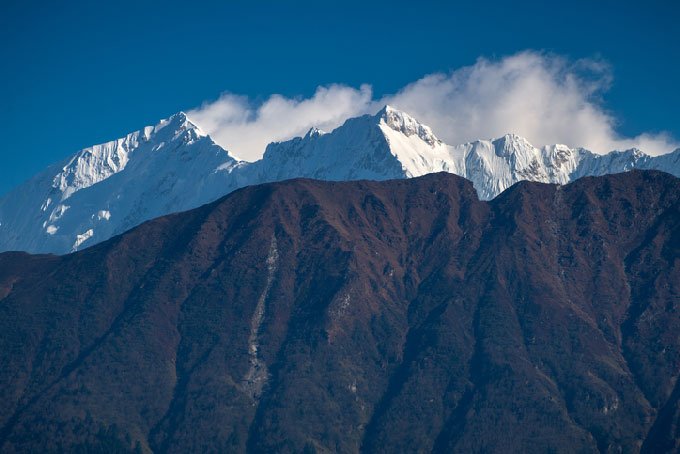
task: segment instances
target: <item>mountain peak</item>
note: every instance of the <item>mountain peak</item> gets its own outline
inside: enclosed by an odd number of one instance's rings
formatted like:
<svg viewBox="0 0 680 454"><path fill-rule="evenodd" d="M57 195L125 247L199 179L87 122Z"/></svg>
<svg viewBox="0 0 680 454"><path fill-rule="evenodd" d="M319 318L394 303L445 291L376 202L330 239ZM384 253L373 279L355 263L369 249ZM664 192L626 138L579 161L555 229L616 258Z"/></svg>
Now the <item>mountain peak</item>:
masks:
<svg viewBox="0 0 680 454"><path fill-rule="evenodd" d="M171 116L170 119L174 119L176 118L180 120L180 121L184 121L188 119L188 118L185 112L183 111L179 111Z"/></svg>
<svg viewBox="0 0 680 454"><path fill-rule="evenodd" d="M502 136L494 140L494 142L497 142L513 144L530 144L530 142L525 138L517 134L513 133L507 133Z"/></svg>
<svg viewBox="0 0 680 454"><path fill-rule="evenodd" d="M399 112L398 110L387 104L386 104L375 114L379 117L383 117L384 118L388 113L393 112Z"/></svg>
<svg viewBox="0 0 680 454"><path fill-rule="evenodd" d="M495 149L498 156L509 156L520 151L534 150L534 146L525 138L513 133L508 133L503 136L492 141Z"/></svg>
<svg viewBox="0 0 680 454"><path fill-rule="evenodd" d="M412 117L404 112L396 109L386 104L375 116L379 123L384 124L390 128L407 136L411 136L416 135L431 146L441 142L433 133L430 127L422 124Z"/></svg>
<svg viewBox="0 0 680 454"><path fill-rule="evenodd" d="M198 125L191 121L185 112L179 111L168 118L160 122L154 129L156 133L162 129L171 126L168 130L173 132L174 137L176 138L186 131L195 131L192 135L194 139L207 136L207 135Z"/></svg>
<svg viewBox="0 0 680 454"><path fill-rule="evenodd" d="M389 125L392 126L393 123L399 122L409 122L421 124L417 120L408 114L389 105L385 105L377 112L375 116L378 120L382 120Z"/></svg>
<svg viewBox="0 0 680 454"><path fill-rule="evenodd" d="M315 127L311 127L308 131L303 137L303 139L307 139L319 137L320 136L326 134L326 132L320 129Z"/></svg>

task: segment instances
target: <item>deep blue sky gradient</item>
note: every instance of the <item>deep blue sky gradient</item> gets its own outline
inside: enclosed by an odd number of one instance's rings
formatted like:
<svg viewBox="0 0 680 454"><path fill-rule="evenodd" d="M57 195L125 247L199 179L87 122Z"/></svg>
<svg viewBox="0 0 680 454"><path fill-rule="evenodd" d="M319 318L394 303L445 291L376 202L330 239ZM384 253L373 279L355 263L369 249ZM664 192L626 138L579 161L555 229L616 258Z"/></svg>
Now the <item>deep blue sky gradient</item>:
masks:
<svg viewBox="0 0 680 454"><path fill-rule="evenodd" d="M391 93L426 74L473 64L479 56L494 58L529 49L553 52L573 59L594 57L606 60L613 68L613 85L603 98L604 106L620 120L619 132L626 135L665 130L680 139L680 1L623 1L515 2L475 1L456 6L453 2L413 1L355 1L297 2L264 1L164 2L134 1L42 2L2 0L0 10L0 194L52 163L86 146L113 139L177 112L195 107L225 91L263 99L274 93L295 96L310 96L318 85L342 83L354 86L370 82L376 96Z"/></svg>

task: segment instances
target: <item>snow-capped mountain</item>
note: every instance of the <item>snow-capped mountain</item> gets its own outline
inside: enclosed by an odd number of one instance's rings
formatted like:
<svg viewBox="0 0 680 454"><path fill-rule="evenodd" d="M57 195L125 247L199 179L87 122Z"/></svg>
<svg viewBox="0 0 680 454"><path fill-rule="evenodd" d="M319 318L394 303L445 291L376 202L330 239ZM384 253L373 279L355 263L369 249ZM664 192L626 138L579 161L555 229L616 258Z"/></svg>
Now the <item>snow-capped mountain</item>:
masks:
<svg viewBox="0 0 680 454"><path fill-rule="evenodd" d="M654 157L647 155L636 149L611 152L605 155L600 155L581 148L572 148L559 144L536 148L525 139L513 134L508 134L496 140L481 140L449 148L455 164L456 173L472 181L481 199L492 199L503 191L517 182L525 180L557 184L565 184L585 176L595 176L622 172L634 169L654 169L680 176L680 149L666 155Z"/></svg>
<svg viewBox="0 0 680 454"><path fill-rule="evenodd" d="M510 134L495 140L481 140L454 146L445 144L434 135L431 129L404 113L387 106L376 114L349 119L343 125L328 133L313 128L305 136L270 144L261 160L251 163L237 160L214 142L182 113L114 141L84 149L65 161L55 164L0 199L0 250L65 253L95 244L154 217L199 206L243 186L298 177L336 180L409 178L442 171L457 174L472 181L481 199L491 199L518 181L526 180L563 184L583 176L616 173L636 168L662 170L680 177L680 149L663 156L651 157L636 149L600 155L579 148L573 149L563 145L553 145L537 148L521 137Z"/></svg>
<svg viewBox="0 0 680 454"><path fill-rule="evenodd" d="M238 179L230 174L242 164L215 143L181 112L155 126L134 132L121 139L84 149L64 161L51 166L5 196L0 201L0 250L24 250L32 252L46 252L65 253L105 240L146 220L168 213L192 208L214 199L236 188Z"/></svg>
<svg viewBox="0 0 680 454"><path fill-rule="evenodd" d="M263 159L243 169L251 181L263 182L280 180L297 176L332 180L409 178L442 171L457 174L472 181L481 199L489 200L519 181L528 180L549 183L564 184L581 177L623 172L634 168L662 170L680 177L680 149L663 156L651 157L638 150L616 151L603 156L581 148L572 148L559 144L537 148L523 138L511 133L494 140L480 140L456 146L447 145L436 137L430 128L421 124L407 114L387 106L373 116L367 115L347 120L342 126L328 134L312 128L304 137L271 144L267 147Z"/></svg>
<svg viewBox="0 0 680 454"><path fill-rule="evenodd" d="M329 134L312 128L304 137L271 144L266 148L263 159L255 163L247 170L255 181L275 181L298 176L329 180L408 178L440 171L449 171L455 173L455 169L449 167L450 157L447 146L436 138L429 127L420 124L410 116L386 106L375 116L366 115L348 120L341 126Z"/></svg>

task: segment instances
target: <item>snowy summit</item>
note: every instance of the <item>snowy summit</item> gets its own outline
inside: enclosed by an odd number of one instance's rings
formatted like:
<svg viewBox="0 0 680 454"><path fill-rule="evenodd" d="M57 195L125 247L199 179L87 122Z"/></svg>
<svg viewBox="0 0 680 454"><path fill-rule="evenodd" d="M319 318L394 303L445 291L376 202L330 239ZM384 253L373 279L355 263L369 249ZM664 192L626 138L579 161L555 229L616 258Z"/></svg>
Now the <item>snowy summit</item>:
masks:
<svg viewBox="0 0 680 454"><path fill-rule="evenodd" d="M34 252L68 253L98 243L152 218L200 206L243 186L298 177L336 180L409 178L442 171L457 174L472 181L481 199L491 199L515 183L524 180L564 184L581 177L623 172L634 168L662 170L680 177L680 150L653 158L636 149L602 155L558 144L537 148L520 136L509 134L494 140L480 140L460 145L448 145L437 138L432 130L404 112L385 105L377 114L348 119L344 124L328 133L312 127L305 136L268 145L261 160L250 163L238 160L218 145L182 112L116 140L84 149L64 161L51 166L0 199L0 251L19 250Z"/></svg>

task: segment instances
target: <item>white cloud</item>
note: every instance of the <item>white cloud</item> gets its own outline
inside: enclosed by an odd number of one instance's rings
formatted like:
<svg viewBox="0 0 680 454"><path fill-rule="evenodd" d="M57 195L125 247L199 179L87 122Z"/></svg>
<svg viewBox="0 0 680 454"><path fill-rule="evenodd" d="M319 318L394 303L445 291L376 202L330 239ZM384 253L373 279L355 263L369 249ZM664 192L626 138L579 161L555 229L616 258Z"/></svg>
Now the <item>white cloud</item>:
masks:
<svg viewBox="0 0 680 454"><path fill-rule="evenodd" d="M644 134L631 138L621 137L615 130L616 120L599 103L599 95L609 87L611 78L608 66L602 62L594 60L580 60L572 63L561 57L533 52L524 52L495 61L480 58L475 65L444 74L429 75L405 87L387 100L396 107L403 110L430 126L447 143L455 144L482 138L494 138L507 133L517 133L537 145L563 143L572 146L579 146L601 153L617 149L639 148L650 154L659 154L671 151L679 145L666 134Z"/></svg>
<svg viewBox="0 0 680 454"><path fill-rule="evenodd" d="M623 137L616 132L616 119L602 107L599 97L611 84L610 68L603 62L590 59L573 62L558 56L534 52L523 52L497 60L480 59L473 65L446 73L430 74L408 85L395 94L373 99L370 86L364 85L358 89L341 85L319 87L311 98L291 99L275 94L259 105L242 96L224 94L216 101L189 112L190 116L219 143L243 159L254 160L261 156L267 143L304 134L312 125L329 131L348 118L365 113L373 113L386 103L404 111L432 127L436 135L447 143L456 144L481 138L494 138L510 132L523 136L536 145L559 143L586 148L601 153L616 149L639 148L650 154L661 154L679 147L678 142L665 133L655 134L645 133L635 137Z"/></svg>
<svg viewBox="0 0 680 454"><path fill-rule="evenodd" d="M372 93L370 85L364 85L357 89L340 85L333 85L326 87L318 87L312 97L305 99L293 99L274 94L261 104L255 104L246 97L225 93L215 102L205 103L200 107L186 113L194 121L216 141L234 155L246 160L255 160L261 157L267 144L273 141L279 141L302 135L312 127L317 127L324 130L331 130L338 126L348 118L369 112L372 107Z"/></svg>

